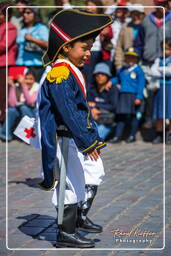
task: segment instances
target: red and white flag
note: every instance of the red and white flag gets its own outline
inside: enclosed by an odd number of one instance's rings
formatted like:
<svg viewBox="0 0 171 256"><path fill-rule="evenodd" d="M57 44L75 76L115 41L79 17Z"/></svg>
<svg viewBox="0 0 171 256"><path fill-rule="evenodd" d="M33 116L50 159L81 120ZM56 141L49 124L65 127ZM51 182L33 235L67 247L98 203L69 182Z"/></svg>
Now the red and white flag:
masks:
<svg viewBox="0 0 171 256"><path fill-rule="evenodd" d="M34 118L31 118L27 116L24 116L21 120L14 132L14 134L28 144L32 145L33 146L38 149L40 149L41 148L38 135L38 129L36 121Z"/></svg>

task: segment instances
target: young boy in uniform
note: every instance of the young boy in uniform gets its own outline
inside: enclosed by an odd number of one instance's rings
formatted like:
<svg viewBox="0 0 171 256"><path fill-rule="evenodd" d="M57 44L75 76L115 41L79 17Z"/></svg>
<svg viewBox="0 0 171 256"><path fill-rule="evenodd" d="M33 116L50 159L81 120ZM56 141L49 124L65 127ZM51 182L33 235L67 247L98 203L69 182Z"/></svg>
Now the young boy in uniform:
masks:
<svg viewBox="0 0 171 256"><path fill-rule="evenodd" d="M59 174L60 171L61 146L63 138L68 137L69 139L67 163L66 184L64 206L63 224L59 226L59 231L57 235L57 246L64 247L76 247L81 248L94 247L94 242L81 236L80 234L76 232L76 228L90 232L101 232L102 228L91 221L86 217L97 191L97 187L100 183L104 174L103 165L100 156L100 150L106 145L99 136L86 101L86 88L84 78L79 68L83 67L90 54L90 50L96 37L102 29L112 23L112 18L108 15L94 14L83 11L73 10L68 9L60 12L53 18L50 25L49 44L48 50L43 57L44 65L52 65L52 69L48 74L41 88L40 95L39 111L41 132L42 162L44 175L44 179L41 185L44 189L48 190L54 187L55 182L54 167ZM58 212L59 198L58 185L54 192L52 200Z"/></svg>

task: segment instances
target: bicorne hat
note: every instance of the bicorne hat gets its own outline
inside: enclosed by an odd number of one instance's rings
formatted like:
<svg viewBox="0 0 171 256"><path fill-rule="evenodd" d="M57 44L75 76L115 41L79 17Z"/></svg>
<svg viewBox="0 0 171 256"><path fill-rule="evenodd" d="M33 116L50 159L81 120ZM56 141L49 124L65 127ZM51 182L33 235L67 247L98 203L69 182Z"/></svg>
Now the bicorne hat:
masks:
<svg viewBox="0 0 171 256"><path fill-rule="evenodd" d="M54 62L62 47L66 44L70 42L92 33L100 31L105 27L111 24L112 22L112 18L110 15L104 14L94 14L89 12L77 10L70 9L66 9L57 13L52 20L50 24L50 28L48 44L48 48L42 58L43 63L45 66Z"/></svg>

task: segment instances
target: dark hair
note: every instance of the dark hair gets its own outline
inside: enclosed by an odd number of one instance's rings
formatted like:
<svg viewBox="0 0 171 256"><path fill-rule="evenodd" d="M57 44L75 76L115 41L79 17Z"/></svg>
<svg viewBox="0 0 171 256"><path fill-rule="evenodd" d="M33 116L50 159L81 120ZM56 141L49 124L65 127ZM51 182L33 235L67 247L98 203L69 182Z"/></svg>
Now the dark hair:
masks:
<svg viewBox="0 0 171 256"><path fill-rule="evenodd" d="M171 37L169 37L165 39L165 44L167 44L170 48L171 46Z"/></svg>
<svg viewBox="0 0 171 256"><path fill-rule="evenodd" d="M24 8L24 13L26 9L29 9L33 14L34 12L35 19L34 24L40 23L41 21L40 9L38 8L33 8L28 7ZM24 22L23 20L24 26L26 26L26 24Z"/></svg>
<svg viewBox="0 0 171 256"><path fill-rule="evenodd" d="M95 6L103 6L103 4L101 0L86 0L86 3L85 3L87 6L88 2L91 2L95 4ZM97 8L97 13L100 14L104 12L104 8Z"/></svg>
<svg viewBox="0 0 171 256"><path fill-rule="evenodd" d="M10 4L4 1L5 2L1 2L0 5L0 10L5 17L6 17L6 10L10 5ZM11 18L12 14L12 8L9 8L8 11L8 20Z"/></svg>
<svg viewBox="0 0 171 256"><path fill-rule="evenodd" d="M15 0L15 4L20 3L24 3L22 4L28 5L32 3L28 0Z"/></svg>
<svg viewBox="0 0 171 256"><path fill-rule="evenodd" d="M171 37L167 37L169 38L164 38L166 39L162 41L160 45L161 45L161 48L163 48L163 44L167 44L170 48L171 46Z"/></svg>
<svg viewBox="0 0 171 256"><path fill-rule="evenodd" d="M32 75L36 81L36 76L34 71L30 69L28 69L25 75L25 76L30 75Z"/></svg>

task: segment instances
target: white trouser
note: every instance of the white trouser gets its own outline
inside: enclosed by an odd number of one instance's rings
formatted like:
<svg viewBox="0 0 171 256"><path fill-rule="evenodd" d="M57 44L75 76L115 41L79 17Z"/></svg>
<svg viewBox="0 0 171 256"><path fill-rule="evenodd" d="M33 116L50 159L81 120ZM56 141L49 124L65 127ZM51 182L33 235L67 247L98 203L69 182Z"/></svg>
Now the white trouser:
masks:
<svg viewBox="0 0 171 256"><path fill-rule="evenodd" d="M68 161L67 164L66 185L65 196L65 200L64 204L73 204L87 199L87 196L85 192L85 186L86 184L93 185L99 185L101 182L104 175L104 171L103 164L101 158L100 158L96 161L91 161L90 158L86 159L86 158L78 149L73 139L69 139ZM56 174L58 181L59 179L60 170L61 148L60 150L61 144L61 138L59 138L57 149L57 153ZM54 191L52 199L52 203L56 206L57 206L58 198L58 190L59 186L57 184L57 188Z"/></svg>

